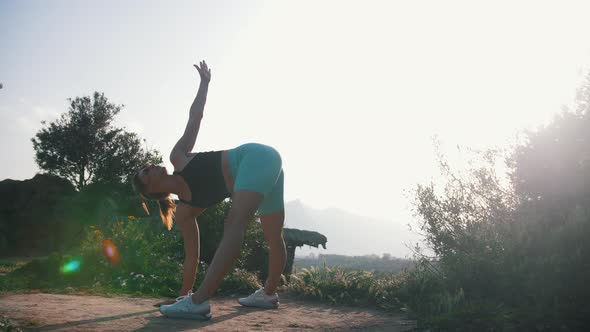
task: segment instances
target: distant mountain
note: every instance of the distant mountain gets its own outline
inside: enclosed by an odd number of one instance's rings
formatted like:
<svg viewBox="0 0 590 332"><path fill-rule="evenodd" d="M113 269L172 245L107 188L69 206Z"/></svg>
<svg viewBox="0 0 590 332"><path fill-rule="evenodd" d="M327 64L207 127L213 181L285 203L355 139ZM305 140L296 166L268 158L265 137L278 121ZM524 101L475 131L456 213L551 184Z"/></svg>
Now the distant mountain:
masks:
<svg viewBox="0 0 590 332"><path fill-rule="evenodd" d="M411 251L405 246L414 244L421 239L418 235L410 231L406 220L384 220L356 215L343 210L334 208L324 209L316 209L305 205L299 200L287 202L285 207L286 213L285 227L302 229L320 232L328 238L326 250L306 247L300 248L296 252L298 256L314 253L351 255L349 256L375 254L380 255L388 253L395 257L410 257Z"/></svg>

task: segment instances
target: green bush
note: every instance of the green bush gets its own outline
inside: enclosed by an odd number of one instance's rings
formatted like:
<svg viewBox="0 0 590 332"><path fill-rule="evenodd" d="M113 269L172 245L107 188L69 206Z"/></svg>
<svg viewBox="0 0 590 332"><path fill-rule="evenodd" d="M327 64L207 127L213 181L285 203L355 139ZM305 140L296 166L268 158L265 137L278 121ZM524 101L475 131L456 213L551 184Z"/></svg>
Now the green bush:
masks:
<svg viewBox="0 0 590 332"><path fill-rule="evenodd" d="M8 290L23 289L35 289L58 290L70 287L88 290L164 296L177 296L181 287L184 252L182 236L176 228L169 232L161 224L159 217L139 218L132 216L114 218L109 222L103 222L86 226L79 246L66 254L55 253L44 259L36 259L17 269L0 279L0 289ZM260 287L256 271L250 273L239 266L230 272L221 285L219 293L248 293ZM239 265L243 265L261 233L255 230L258 225L252 222L246 242L249 246L243 251ZM107 238L117 246L120 259L117 265L103 255L103 242ZM207 269L207 263L202 260L198 270L195 287L199 285ZM72 262L80 265L76 271L65 273L62 268ZM206 238L208 234L201 234L201 239ZM221 221L208 220L222 225ZM207 217L200 221L208 221Z"/></svg>
<svg viewBox="0 0 590 332"><path fill-rule="evenodd" d="M23 330L22 329L16 326L6 317L0 316L0 331L3 332L20 332Z"/></svg>
<svg viewBox="0 0 590 332"><path fill-rule="evenodd" d="M586 281L590 276L590 247L586 238L590 231L590 210L581 206L556 208L554 200L548 203L541 197L533 199L517 195L512 186L496 176L494 167L496 155L489 151L482 155L481 164L468 170L466 174L451 171L445 162L441 161L444 178L448 180L441 190L434 185L420 186L416 189L417 214L422 220L422 229L426 234L426 239L437 257L435 285L426 297L417 296L408 306L414 309L422 321L433 327L444 327L455 330L488 329L526 330L532 327L578 329L590 325L590 306L587 300L590 296L590 289ZM419 293L422 287L411 291Z"/></svg>
<svg viewBox="0 0 590 332"><path fill-rule="evenodd" d="M433 264L425 260L415 262L414 266L399 273L381 273L369 271L352 270L342 266L316 266L302 269L297 273L291 276L289 283L283 289L293 295L308 299L313 299L339 305L373 305L379 308L392 311L404 310L412 317L418 317L428 314L449 314L464 304L464 295L462 290L450 294L445 288L444 280Z"/></svg>

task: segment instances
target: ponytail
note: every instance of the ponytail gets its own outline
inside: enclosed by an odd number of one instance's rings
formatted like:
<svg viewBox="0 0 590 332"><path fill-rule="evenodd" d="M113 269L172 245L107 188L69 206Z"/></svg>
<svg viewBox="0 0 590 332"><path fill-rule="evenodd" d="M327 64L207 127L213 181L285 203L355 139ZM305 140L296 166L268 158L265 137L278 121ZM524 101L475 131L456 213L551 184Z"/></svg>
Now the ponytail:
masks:
<svg viewBox="0 0 590 332"><path fill-rule="evenodd" d="M135 190L141 198L142 202L142 207L149 216L149 211L145 202L147 200L157 200L158 205L163 225L170 231L173 225L173 218L176 211L176 206L170 197L170 193L157 193L145 194L145 186L140 180L138 174L136 174L133 179L132 184Z"/></svg>
<svg viewBox="0 0 590 332"><path fill-rule="evenodd" d="M159 207L161 219L165 227L170 231L173 225L173 217L175 213L176 208L175 204L169 196L169 194L164 197L165 198L160 198L157 202Z"/></svg>

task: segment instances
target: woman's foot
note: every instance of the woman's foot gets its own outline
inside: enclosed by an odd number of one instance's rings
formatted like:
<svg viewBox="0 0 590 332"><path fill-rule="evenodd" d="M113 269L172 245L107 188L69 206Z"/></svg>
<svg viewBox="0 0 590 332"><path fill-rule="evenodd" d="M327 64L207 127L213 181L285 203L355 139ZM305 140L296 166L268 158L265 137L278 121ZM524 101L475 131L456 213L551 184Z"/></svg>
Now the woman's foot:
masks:
<svg viewBox="0 0 590 332"><path fill-rule="evenodd" d="M238 302L242 305L245 306L263 308L278 308L280 303L279 302L278 294L276 293L269 295L265 294L264 288L261 288L249 296L244 298L239 298Z"/></svg>
<svg viewBox="0 0 590 332"><path fill-rule="evenodd" d="M192 296L187 296L179 297L177 302L173 304L169 305L164 305L160 306L160 312L164 315L168 317L177 318L184 318L200 320L209 320L211 317L210 308L210 304L208 300L200 304L195 304L192 300Z"/></svg>

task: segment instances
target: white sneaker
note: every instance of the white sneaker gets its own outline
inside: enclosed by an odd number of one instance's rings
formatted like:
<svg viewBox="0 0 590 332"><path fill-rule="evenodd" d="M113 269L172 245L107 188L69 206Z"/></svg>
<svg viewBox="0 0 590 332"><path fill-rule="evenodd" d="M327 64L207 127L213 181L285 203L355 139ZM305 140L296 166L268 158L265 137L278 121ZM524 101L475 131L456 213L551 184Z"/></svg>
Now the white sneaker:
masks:
<svg viewBox="0 0 590 332"><path fill-rule="evenodd" d="M238 301L241 305L246 306L252 307L267 308L278 308L279 304L280 304L277 292L271 295L267 295L264 290L264 288L260 288L260 289L256 291L248 297L244 298L239 298Z"/></svg>
<svg viewBox="0 0 590 332"><path fill-rule="evenodd" d="M177 302L182 300L183 299L188 296L192 296L193 292L192 291L190 292L186 295L181 296L177 297L175 301Z"/></svg>
<svg viewBox="0 0 590 332"><path fill-rule="evenodd" d="M160 312L165 316L175 318L184 318L202 320L207 320L211 319L210 304L208 300L200 304L193 304L191 293L189 295L178 297L176 303L169 305L164 305L160 306Z"/></svg>

